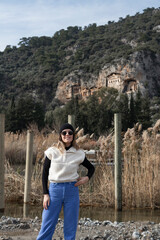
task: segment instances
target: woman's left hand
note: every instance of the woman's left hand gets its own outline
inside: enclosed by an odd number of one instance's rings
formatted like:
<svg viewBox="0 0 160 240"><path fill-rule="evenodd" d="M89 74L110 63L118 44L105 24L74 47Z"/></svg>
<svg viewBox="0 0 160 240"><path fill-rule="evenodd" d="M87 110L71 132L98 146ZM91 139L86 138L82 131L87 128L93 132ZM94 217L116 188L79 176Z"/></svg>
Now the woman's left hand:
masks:
<svg viewBox="0 0 160 240"><path fill-rule="evenodd" d="M89 177L87 176L83 177L78 178L76 184L73 186L79 186L84 184L88 182L89 181Z"/></svg>

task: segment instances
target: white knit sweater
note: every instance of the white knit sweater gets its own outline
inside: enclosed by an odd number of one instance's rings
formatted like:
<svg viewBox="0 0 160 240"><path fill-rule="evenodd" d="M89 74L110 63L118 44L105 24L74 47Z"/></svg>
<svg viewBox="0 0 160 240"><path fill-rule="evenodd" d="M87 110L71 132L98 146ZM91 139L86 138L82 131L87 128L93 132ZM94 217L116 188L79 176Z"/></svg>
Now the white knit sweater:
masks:
<svg viewBox="0 0 160 240"><path fill-rule="evenodd" d="M76 181L79 176L77 172L80 164L84 161L85 155L85 153L80 149L77 150L73 147L69 148L69 150L65 150L63 154L60 152L58 148L54 147L50 147L45 151L45 155L51 160L51 163L49 171L49 181L54 182L69 182Z"/></svg>

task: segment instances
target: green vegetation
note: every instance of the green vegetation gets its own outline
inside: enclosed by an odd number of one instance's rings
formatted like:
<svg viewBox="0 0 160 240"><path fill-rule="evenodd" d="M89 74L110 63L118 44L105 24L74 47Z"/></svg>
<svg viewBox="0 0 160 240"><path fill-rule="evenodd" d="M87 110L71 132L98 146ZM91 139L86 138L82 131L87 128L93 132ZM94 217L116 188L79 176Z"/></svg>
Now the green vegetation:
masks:
<svg viewBox="0 0 160 240"><path fill-rule="evenodd" d="M122 130L125 131L129 128L132 128L137 122L141 123L144 129L148 128L157 120L157 116L155 114L155 118L152 122L149 100L148 96L143 97L143 96L139 94L133 98L132 93L128 98L128 94L119 94L118 91L112 88L104 88L89 97L87 101L82 100L78 102L77 97L69 102L62 108L57 107L54 111L50 111L46 113L46 124L59 128L62 123L67 121L67 115L74 114L76 118L76 126L78 126L85 129L85 133L95 133L96 137L110 131L114 127L113 124L114 113L118 112L122 112Z"/></svg>
<svg viewBox="0 0 160 240"><path fill-rule="evenodd" d="M53 37L30 37L20 39L19 47L11 46L6 46L4 52L0 52L0 111L5 111L8 117L7 130L14 131L21 130L26 127L32 122L38 123L39 128L43 127L46 123L51 126L57 126L62 119L66 119L67 113L72 109L76 115L77 124L85 128L86 132L95 132L99 134L109 129L113 124L113 112L116 111L108 106L108 95L102 98L102 102L97 105L98 95L91 96L88 101L79 103L77 99L67 105L63 108L56 109L62 104L54 99L56 90L58 84L66 75L75 70L83 70L83 73L92 73L97 76L99 71L106 63L110 63L114 60L122 57L126 60L132 52L139 51L150 51L153 57L157 54L160 54L160 33L153 29L160 24L160 9L149 8L144 10L143 14L138 13L134 16L126 16L126 18L120 18L118 22L110 22L103 26L97 26L95 23L83 28L77 26L73 27L68 27L66 31L63 29L55 33ZM151 118L150 114L146 116L146 112L142 110L146 107L149 112L149 102L144 102L140 104L138 100L131 99L128 106L127 96L121 96L122 101L116 101L116 105L128 116L128 112L132 113L129 120L124 117L124 129L136 122L145 119L144 126L147 127L150 122L157 118L157 116ZM135 105L140 108L140 115L135 116ZM60 115L60 121L56 117L53 124L53 112L56 116ZM118 97L118 94L113 91L112 98ZM155 103L152 101L153 105L152 107L153 113ZM14 123L14 118L16 122L18 116L19 122Z"/></svg>
<svg viewBox="0 0 160 240"><path fill-rule="evenodd" d="M20 132L25 129L31 124L36 124L39 128L40 131L44 126L44 115L45 115L43 106L39 102L35 102L34 99L30 98L22 98L15 103L14 97L11 102L11 103L7 109L6 114L6 131L11 131L15 133L18 131L20 131Z"/></svg>

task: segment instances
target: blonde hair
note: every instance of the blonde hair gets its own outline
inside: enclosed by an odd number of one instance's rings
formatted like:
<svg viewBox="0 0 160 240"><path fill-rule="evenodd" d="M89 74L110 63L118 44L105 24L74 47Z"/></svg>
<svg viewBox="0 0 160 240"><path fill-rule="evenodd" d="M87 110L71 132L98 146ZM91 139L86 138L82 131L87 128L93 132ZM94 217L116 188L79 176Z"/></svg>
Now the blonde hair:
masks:
<svg viewBox="0 0 160 240"><path fill-rule="evenodd" d="M52 145L55 147L59 149L61 153L64 153L65 149L65 145L62 140L61 134L60 133L58 143ZM77 151L79 148L79 147L77 143L76 142L76 136L74 132L73 137L72 145Z"/></svg>

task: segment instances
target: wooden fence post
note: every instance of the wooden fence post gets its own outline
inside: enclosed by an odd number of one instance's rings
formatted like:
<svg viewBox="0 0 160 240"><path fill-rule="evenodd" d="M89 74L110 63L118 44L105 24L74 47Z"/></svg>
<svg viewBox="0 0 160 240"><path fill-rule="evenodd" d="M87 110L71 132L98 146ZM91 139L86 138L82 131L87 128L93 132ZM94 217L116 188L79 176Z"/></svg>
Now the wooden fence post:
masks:
<svg viewBox="0 0 160 240"><path fill-rule="evenodd" d="M121 211L122 209L122 170L121 153L121 115L120 113L116 113L115 115L114 113L114 119L115 137L115 172L114 170L115 174L115 210L117 210Z"/></svg>
<svg viewBox="0 0 160 240"><path fill-rule="evenodd" d="M26 203L24 203L23 206L23 218L27 218L28 217L29 209L29 205Z"/></svg>
<svg viewBox="0 0 160 240"><path fill-rule="evenodd" d="M24 203L26 203L30 201L30 193L31 185L32 169L33 152L33 132L29 130L27 132L27 141L26 156L26 160L25 177L25 181L24 198Z"/></svg>
<svg viewBox="0 0 160 240"><path fill-rule="evenodd" d="M68 123L72 125L74 128L75 126L75 115L68 115Z"/></svg>
<svg viewBox="0 0 160 240"><path fill-rule="evenodd" d="M4 140L5 124L5 116L4 114L0 114L0 211L4 211L4 169L5 171L4 164L5 155L4 148Z"/></svg>

